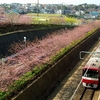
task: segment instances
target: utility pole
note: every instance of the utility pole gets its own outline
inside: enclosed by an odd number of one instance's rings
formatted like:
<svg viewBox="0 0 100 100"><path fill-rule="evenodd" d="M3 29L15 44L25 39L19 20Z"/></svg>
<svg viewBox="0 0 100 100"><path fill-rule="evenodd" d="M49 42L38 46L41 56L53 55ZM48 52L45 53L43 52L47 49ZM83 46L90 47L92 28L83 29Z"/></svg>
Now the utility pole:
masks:
<svg viewBox="0 0 100 100"><path fill-rule="evenodd" d="M62 8L63 4L61 4L61 17L62 15Z"/></svg>
<svg viewBox="0 0 100 100"><path fill-rule="evenodd" d="M37 0L37 16L39 16L39 0Z"/></svg>

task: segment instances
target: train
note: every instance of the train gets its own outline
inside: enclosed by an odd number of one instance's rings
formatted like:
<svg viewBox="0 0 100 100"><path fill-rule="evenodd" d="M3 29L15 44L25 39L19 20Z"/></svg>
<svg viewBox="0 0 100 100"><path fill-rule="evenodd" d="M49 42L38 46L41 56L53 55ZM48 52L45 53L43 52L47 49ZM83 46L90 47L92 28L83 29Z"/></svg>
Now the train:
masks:
<svg viewBox="0 0 100 100"><path fill-rule="evenodd" d="M91 53L91 56L86 64L82 69L82 83L84 87L91 88L97 88L100 82L100 47L99 45L95 51Z"/></svg>

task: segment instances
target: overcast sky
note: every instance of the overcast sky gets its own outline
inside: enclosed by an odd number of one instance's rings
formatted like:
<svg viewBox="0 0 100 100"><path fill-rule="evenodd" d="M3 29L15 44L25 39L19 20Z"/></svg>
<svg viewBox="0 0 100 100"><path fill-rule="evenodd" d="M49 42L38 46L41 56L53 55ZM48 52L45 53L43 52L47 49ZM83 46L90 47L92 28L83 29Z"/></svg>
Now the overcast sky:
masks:
<svg viewBox="0 0 100 100"><path fill-rule="evenodd" d="M100 0L39 0L39 3L42 4L65 4L63 3L68 4L70 4L77 5L85 3L90 4L95 4L100 5ZM24 3L22 4L29 3L37 3L38 0L0 0L0 3Z"/></svg>

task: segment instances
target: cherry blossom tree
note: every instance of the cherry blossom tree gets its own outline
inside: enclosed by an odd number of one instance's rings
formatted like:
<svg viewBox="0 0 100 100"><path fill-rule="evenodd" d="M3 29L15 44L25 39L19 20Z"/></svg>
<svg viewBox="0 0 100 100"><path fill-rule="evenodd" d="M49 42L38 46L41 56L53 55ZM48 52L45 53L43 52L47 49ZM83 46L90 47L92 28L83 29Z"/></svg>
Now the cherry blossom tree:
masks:
<svg viewBox="0 0 100 100"><path fill-rule="evenodd" d="M95 28L100 27L100 22L99 24L97 20L96 22L91 22L90 24L82 25L78 27L74 27L76 28L70 30L62 29L55 32L50 35L46 35L48 36L42 38L41 40L37 39L33 41L27 41L27 45L26 49L24 43L20 41L21 42L11 44L11 48L10 50L13 54L10 56L3 59L4 61L4 63L2 63L2 58L0 61L0 90L7 91L7 86L8 86L13 82L16 80L18 80L20 76L24 75L26 72L30 71L35 68L36 65L48 63L46 62L50 61L51 57L52 56L54 55L63 48L67 46L72 43L72 42L85 36L87 32L94 29Z"/></svg>

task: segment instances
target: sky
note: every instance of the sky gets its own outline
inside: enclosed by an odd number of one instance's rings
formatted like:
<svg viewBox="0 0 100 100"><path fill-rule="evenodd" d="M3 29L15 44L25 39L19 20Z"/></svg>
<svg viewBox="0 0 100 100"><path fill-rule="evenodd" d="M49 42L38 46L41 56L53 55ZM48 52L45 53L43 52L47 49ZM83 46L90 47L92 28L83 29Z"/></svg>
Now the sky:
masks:
<svg viewBox="0 0 100 100"><path fill-rule="evenodd" d="M70 4L77 5L85 3L90 4L95 4L100 5L100 0L39 0L39 3L42 4ZM7 4L12 3L23 3L21 4L30 3L37 3L38 0L0 0L0 3L9 3Z"/></svg>

